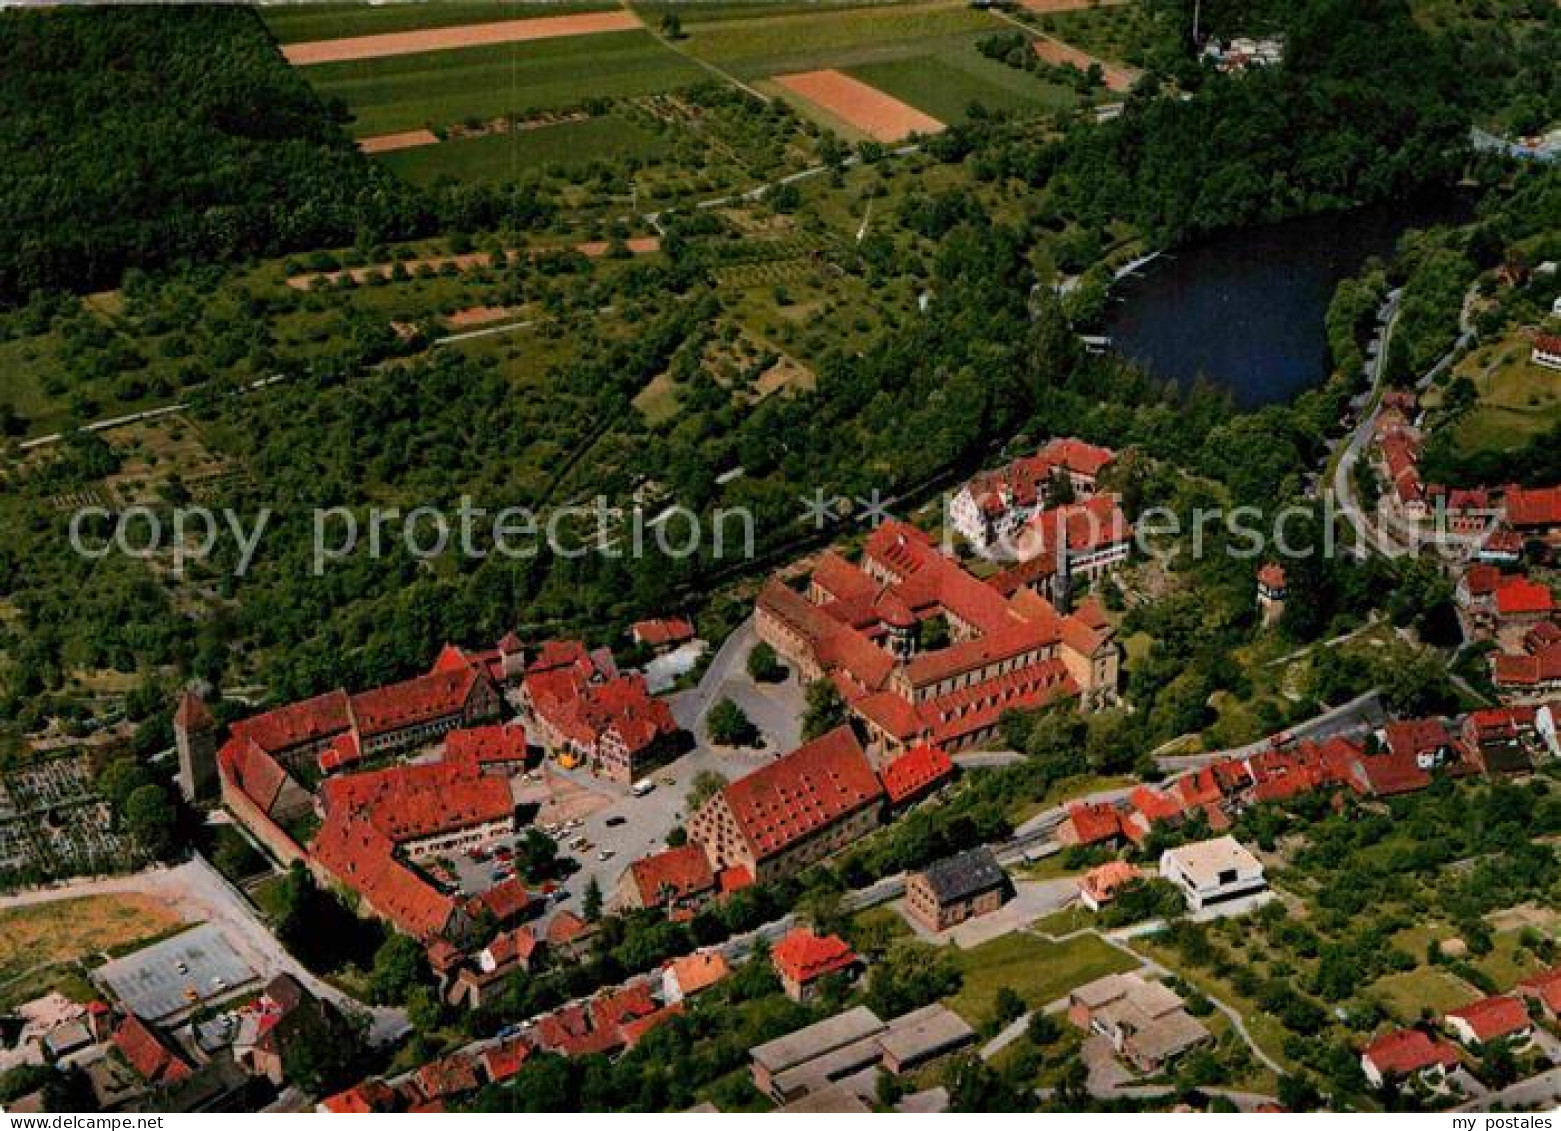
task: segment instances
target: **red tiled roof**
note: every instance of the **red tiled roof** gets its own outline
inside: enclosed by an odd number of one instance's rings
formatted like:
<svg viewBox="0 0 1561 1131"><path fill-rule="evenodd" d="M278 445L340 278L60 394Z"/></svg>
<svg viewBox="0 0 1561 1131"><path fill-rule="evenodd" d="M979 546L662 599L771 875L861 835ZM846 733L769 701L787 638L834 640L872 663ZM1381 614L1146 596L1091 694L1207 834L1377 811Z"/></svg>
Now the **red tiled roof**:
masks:
<svg viewBox="0 0 1561 1131"><path fill-rule="evenodd" d="M1175 796L1158 791L1148 786L1139 786L1131 793L1129 801L1131 806L1144 816L1146 820L1152 824L1159 821L1172 820L1182 815L1185 807Z"/></svg>
<svg viewBox="0 0 1561 1131"><path fill-rule="evenodd" d="M1132 527L1119 505L1118 497L1112 494L1101 494L1081 503L1069 504L1047 510L1035 516L1021 536L1021 557L1041 556L1054 557L1059 546L1065 545L1070 553L1089 553L1127 540L1132 535Z"/></svg>
<svg viewBox="0 0 1561 1131"><path fill-rule="evenodd" d="M234 723L231 728L234 733L252 738L261 748L271 753L280 753L297 746L325 741L349 729L351 722L348 697L344 691L336 690L308 699L286 705Z"/></svg>
<svg viewBox="0 0 1561 1131"><path fill-rule="evenodd" d="M1492 594L1502 582L1503 574L1497 566L1485 563L1477 563L1469 568L1464 575L1463 585L1472 597L1483 597Z"/></svg>
<svg viewBox="0 0 1561 1131"><path fill-rule="evenodd" d="M1561 680L1561 644L1552 644L1537 651L1524 654L1498 653L1493 658L1493 678L1498 685L1509 687L1535 687Z"/></svg>
<svg viewBox="0 0 1561 1131"><path fill-rule="evenodd" d="M1371 1061L1384 1077L1409 1075L1435 1065L1448 1069L1456 1068L1460 1061L1456 1050L1445 1042L1432 1038L1420 1030L1407 1029L1388 1032L1372 1041L1363 1051L1363 1056Z"/></svg>
<svg viewBox="0 0 1561 1131"><path fill-rule="evenodd" d="M559 910L549 923L546 933L546 939L549 944L555 946L569 944L594 931L594 926L568 910Z"/></svg>
<svg viewBox="0 0 1561 1131"><path fill-rule="evenodd" d="M426 946L426 954L431 968L438 973L447 973L464 961L464 953L446 940L439 937Z"/></svg>
<svg viewBox="0 0 1561 1131"><path fill-rule="evenodd" d="M1286 589L1286 572L1281 564L1270 562L1262 566L1259 570L1257 576L1259 583L1267 589L1277 591Z"/></svg>
<svg viewBox="0 0 1561 1131"><path fill-rule="evenodd" d="M330 779L321 785L320 796L326 815L354 813L363 815L397 844L502 819L512 815L515 807L508 784L499 778L481 776L473 764L441 762L401 765Z"/></svg>
<svg viewBox="0 0 1561 1131"><path fill-rule="evenodd" d="M524 915L534 901L531 893L519 878L512 878L500 882L468 902L469 914L487 913L500 923L505 923Z"/></svg>
<svg viewBox="0 0 1561 1131"><path fill-rule="evenodd" d="M251 738L245 735L234 735L224 745L219 753L219 763L226 771L227 776L239 790L264 812L269 812L289 778L284 768Z"/></svg>
<svg viewBox="0 0 1561 1131"><path fill-rule="evenodd" d="M885 766L880 775L885 790L891 803L897 804L916 796L951 778L954 772L954 765L947 755L932 746L922 745L908 751Z"/></svg>
<svg viewBox="0 0 1561 1131"><path fill-rule="evenodd" d="M534 933L529 927L521 927L512 931L501 933L491 941L486 949L496 966L502 967L517 961L523 964L528 964L539 943Z"/></svg>
<svg viewBox="0 0 1561 1131"><path fill-rule="evenodd" d="M519 1036L489 1048L481 1054L482 1063L490 1082L500 1082L508 1079L516 1074L535 1050L530 1042Z"/></svg>
<svg viewBox="0 0 1561 1131"><path fill-rule="evenodd" d="M719 950L699 952L674 959L667 966L682 993L687 996L695 994L717 983L729 975L730 967L725 957Z"/></svg>
<svg viewBox="0 0 1561 1131"><path fill-rule="evenodd" d="M447 717L462 711L477 681L487 677L470 668L451 670L436 670L412 679L363 692L351 697L351 712L360 736L377 735Z"/></svg>
<svg viewBox="0 0 1561 1131"><path fill-rule="evenodd" d="M1069 437L1054 439L1041 449L1037 458L1049 464L1060 467L1070 472L1092 477L1096 476L1116 458L1112 450Z"/></svg>
<svg viewBox="0 0 1561 1131"><path fill-rule="evenodd" d="M1482 1043L1530 1028L1532 1023L1522 1002L1516 998L1508 996L1492 996L1458 1009L1446 1011L1445 1017L1462 1019L1473 1032L1476 1039Z"/></svg>
<svg viewBox="0 0 1561 1131"><path fill-rule="evenodd" d="M763 859L884 798L883 788L850 728L842 726L800 747L776 761L724 787L722 792L740 831L756 857Z"/></svg>
<svg viewBox="0 0 1561 1131"><path fill-rule="evenodd" d="M1427 718L1415 720L1402 720L1388 723L1384 729L1385 746L1394 754L1414 756L1436 751L1450 745L1453 739L1445 724L1440 719Z"/></svg>
<svg viewBox="0 0 1561 1131"><path fill-rule="evenodd" d="M1121 834L1122 830L1119 813L1112 805L1075 803L1069 807L1068 814L1078 845L1088 845L1111 839Z"/></svg>
<svg viewBox="0 0 1561 1131"><path fill-rule="evenodd" d="M455 909L453 901L436 890L394 857L395 843L366 818L354 815L327 817L309 850L316 861L344 884L359 893L374 910L392 921L400 930L418 939L427 940L444 931Z"/></svg>
<svg viewBox="0 0 1561 1131"><path fill-rule="evenodd" d="M1561 966L1524 979L1517 983L1517 991L1521 994L1530 995L1542 1001L1552 1013L1561 1014Z"/></svg>
<svg viewBox="0 0 1561 1131"><path fill-rule="evenodd" d="M1507 520L1513 527L1534 528L1544 528L1561 526L1561 485L1538 489L1508 488L1504 498Z"/></svg>
<svg viewBox="0 0 1561 1131"><path fill-rule="evenodd" d="M632 1019L646 1016L658 1009L648 982L639 982L597 997L591 1001L589 1008L593 1027L597 1029L610 1029Z"/></svg>
<svg viewBox="0 0 1561 1131"><path fill-rule="evenodd" d="M396 1092L381 1080L371 1079L359 1083L351 1088L324 1099L322 1104L329 1112L363 1114L394 1111L399 1104Z"/></svg>
<svg viewBox="0 0 1561 1131"><path fill-rule="evenodd" d="M111 1042L143 1079L152 1084L170 1084L186 1079L193 1073L188 1064L176 1054L164 1040L136 1015L129 1014L115 1032Z"/></svg>
<svg viewBox="0 0 1561 1131"><path fill-rule="evenodd" d="M1521 576L1505 578L1495 589L1495 599L1498 613L1504 616L1552 613L1555 609L1554 596L1548 586Z"/></svg>
<svg viewBox="0 0 1561 1131"><path fill-rule="evenodd" d="M848 968L858 960L848 943L833 935L820 936L807 928L796 928L774 945L771 957L777 972L784 978L798 984L805 984L823 976Z"/></svg>
<svg viewBox="0 0 1561 1131"><path fill-rule="evenodd" d="M455 1054L425 1065L417 1071L415 1079L422 1094L429 1099L439 1099L472 1091L480 1086L474 1063L465 1055Z"/></svg>
<svg viewBox="0 0 1561 1131"><path fill-rule="evenodd" d="M1145 877L1144 872L1136 866L1124 861L1110 861L1088 871L1080 882L1081 891L1087 892L1098 902L1105 902L1112 898L1120 887Z"/></svg>
<svg viewBox="0 0 1561 1131"><path fill-rule="evenodd" d="M662 1007L647 1015L619 1025L618 1031L623 1043L629 1048L633 1048L648 1033L684 1011L681 1002Z"/></svg>
<svg viewBox="0 0 1561 1131"><path fill-rule="evenodd" d="M639 621L632 626L632 632L635 639L641 643L654 648L670 644L679 644L694 639L694 628L689 620L679 617L668 617Z"/></svg>
<svg viewBox="0 0 1561 1131"><path fill-rule="evenodd" d="M630 877L639 895L643 907L653 908L715 889L715 877L705 851L700 845L691 843L638 859L629 866Z"/></svg>
<svg viewBox="0 0 1561 1131"><path fill-rule="evenodd" d="M733 865L721 870L717 877L717 883L721 894L725 895L753 885L754 881L753 876L745 866L739 865Z"/></svg>
<svg viewBox="0 0 1561 1131"><path fill-rule="evenodd" d="M527 737L524 727L518 724L506 724L466 728L452 731L446 736L444 758L448 761L474 761L478 766L503 765L514 763L524 763L527 759Z"/></svg>
<svg viewBox="0 0 1561 1131"><path fill-rule="evenodd" d="M1364 783L1372 794L1379 796L1389 796L1421 790L1430 787L1432 778L1418 767L1413 753L1392 751L1362 757L1356 763L1364 777Z"/></svg>
<svg viewBox="0 0 1561 1131"><path fill-rule="evenodd" d="M834 550L826 550L819 556L811 575L811 583L828 595L831 599L845 601L871 599L880 590L880 585L854 564L848 561Z"/></svg>

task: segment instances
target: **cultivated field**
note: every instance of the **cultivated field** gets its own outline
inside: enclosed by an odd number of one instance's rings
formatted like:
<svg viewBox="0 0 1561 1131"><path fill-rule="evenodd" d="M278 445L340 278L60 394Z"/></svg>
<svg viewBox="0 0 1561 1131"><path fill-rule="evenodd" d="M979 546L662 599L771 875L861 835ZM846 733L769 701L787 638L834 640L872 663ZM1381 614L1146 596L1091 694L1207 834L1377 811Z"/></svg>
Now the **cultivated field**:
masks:
<svg viewBox="0 0 1561 1131"><path fill-rule="evenodd" d="M878 141L897 142L914 133L933 133L944 129L944 123L855 78L837 71L825 70L776 77L776 83L844 121L853 128Z"/></svg>
<svg viewBox="0 0 1561 1131"><path fill-rule="evenodd" d="M410 55L488 45L526 42L634 29L641 25L632 13L620 11L539 17L481 24L419 29L399 32L288 44L283 47L284 56L294 65L309 65Z"/></svg>
<svg viewBox="0 0 1561 1131"><path fill-rule="evenodd" d="M1078 102L1076 91L1039 80L1035 75L999 64L971 50L866 64L850 68L848 73L946 123L965 122L973 105L978 104L987 109L1015 112L1064 109Z"/></svg>
<svg viewBox="0 0 1561 1131"><path fill-rule="evenodd" d="M267 4L260 9L264 21L278 41L285 44L383 34L421 29L479 24L534 17L551 17L585 12L619 10L615 4L601 0L454 0L368 4L359 0L331 2Z"/></svg>
<svg viewBox="0 0 1561 1131"><path fill-rule="evenodd" d="M307 77L322 95L342 98L356 116L350 132L361 137L529 112L574 107L592 99L636 96L673 89L706 78L705 72L642 31L625 31L520 44L503 44L397 57L311 66Z"/></svg>
<svg viewBox="0 0 1561 1131"><path fill-rule="evenodd" d="M1034 48L1038 56L1045 62L1052 65L1070 65L1085 71L1093 64L1098 63L1102 69L1106 86L1111 90L1120 93L1127 93L1139 76L1135 70L1099 59L1078 48L1052 38L1043 38L1035 41Z"/></svg>
<svg viewBox="0 0 1561 1131"><path fill-rule="evenodd" d="M426 183L446 174L468 181L494 181L513 179L525 171L550 166L573 168L597 159L661 156L668 150L663 138L617 116L605 115L580 121L567 121L532 129L450 140L437 145L399 149L384 162L400 175L415 183Z"/></svg>
<svg viewBox="0 0 1561 1131"><path fill-rule="evenodd" d="M426 128L360 138L359 147L364 153L379 154L439 143L439 137Z"/></svg>

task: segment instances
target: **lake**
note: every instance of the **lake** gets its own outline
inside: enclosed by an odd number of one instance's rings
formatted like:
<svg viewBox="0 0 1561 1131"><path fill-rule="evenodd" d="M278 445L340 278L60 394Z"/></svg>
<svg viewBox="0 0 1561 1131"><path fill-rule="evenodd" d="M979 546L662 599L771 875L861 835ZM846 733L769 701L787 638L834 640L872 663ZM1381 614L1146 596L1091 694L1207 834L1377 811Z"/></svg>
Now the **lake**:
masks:
<svg viewBox="0 0 1561 1131"><path fill-rule="evenodd" d="M1230 232L1162 257L1115 289L1105 329L1117 351L1139 363L1156 376L1189 385L1200 373L1227 388L1244 409L1287 400L1325 380L1329 371L1325 319L1337 282L1358 273L1372 255L1389 258L1404 230L1462 218L1467 209L1461 200L1445 200L1378 206Z"/></svg>

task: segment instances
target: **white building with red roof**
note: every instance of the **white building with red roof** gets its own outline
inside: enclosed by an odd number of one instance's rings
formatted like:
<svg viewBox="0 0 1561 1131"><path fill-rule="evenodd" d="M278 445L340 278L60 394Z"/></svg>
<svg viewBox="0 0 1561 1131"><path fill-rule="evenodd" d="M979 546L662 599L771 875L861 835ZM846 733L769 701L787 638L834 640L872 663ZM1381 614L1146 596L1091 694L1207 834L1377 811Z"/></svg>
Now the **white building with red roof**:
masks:
<svg viewBox="0 0 1561 1131"><path fill-rule="evenodd" d="M696 812L687 825L690 839L702 846L714 868L742 867L757 883L791 875L853 843L880 823L886 793L850 727L840 727L721 789Z"/></svg>
<svg viewBox="0 0 1561 1131"><path fill-rule="evenodd" d="M1037 453L970 478L949 503L949 522L979 553L1012 539L1047 504L1050 485L1057 476L1065 476L1077 497L1094 495L1099 475L1115 458L1115 452L1068 437L1053 440Z"/></svg>
<svg viewBox="0 0 1561 1131"><path fill-rule="evenodd" d="M1417 1029L1393 1030L1376 1038L1361 1053L1361 1069L1372 1087L1381 1089L1389 1080L1417 1076L1432 1082L1439 1081L1446 1073L1458 1067L1460 1061L1456 1048Z"/></svg>
<svg viewBox="0 0 1561 1131"><path fill-rule="evenodd" d="M1447 1011L1443 1016L1443 1022L1456 1038L1467 1047L1474 1047L1500 1039L1524 1039L1532 1033L1533 1024L1523 1003L1518 997L1499 995L1486 998L1455 1010Z"/></svg>

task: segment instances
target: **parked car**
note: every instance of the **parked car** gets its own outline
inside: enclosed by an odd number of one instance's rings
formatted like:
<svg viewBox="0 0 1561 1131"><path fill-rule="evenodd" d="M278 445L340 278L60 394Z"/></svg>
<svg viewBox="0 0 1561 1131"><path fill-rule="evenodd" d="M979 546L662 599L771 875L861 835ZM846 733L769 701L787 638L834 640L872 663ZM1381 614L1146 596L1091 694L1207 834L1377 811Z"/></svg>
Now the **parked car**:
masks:
<svg viewBox="0 0 1561 1131"><path fill-rule="evenodd" d="M626 818L620 815L607 818L605 822L605 826L615 828L621 826L626 823Z"/></svg>
<svg viewBox="0 0 1561 1131"><path fill-rule="evenodd" d="M598 853L598 860L604 862L613 858L616 854L614 850L605 848Z"/></svg>

